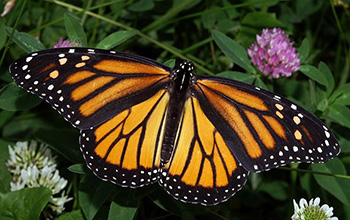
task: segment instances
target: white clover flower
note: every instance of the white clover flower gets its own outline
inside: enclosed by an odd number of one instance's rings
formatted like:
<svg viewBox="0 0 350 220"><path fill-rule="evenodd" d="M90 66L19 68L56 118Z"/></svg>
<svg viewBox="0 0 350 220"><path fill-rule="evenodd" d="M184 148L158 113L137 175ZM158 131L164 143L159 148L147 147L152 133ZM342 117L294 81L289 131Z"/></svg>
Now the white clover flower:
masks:
<svg viewBox="0 0 350 220"><path fill-rule="evenodd" d="M16 1L14 0L7 0L5 5L3 11L0 16L3 17L9 13L10 13L13 8L15 5Z"/></svg>
<svg viewBox="0 0 350 220"><path fill-rule="evenodd" d="M299 206L295 200L293 200L294 208L294 213L292 217L290 218L293 220L338 220L338 218L336 217L332 217L333 213L333 207L329 207L326 203L320 207L320 199L321 198L317 197L315 199L311 199L308 204L308 202L303 198L299 201Z"/></svg>
<svg viewBox="0 0 350 220"><path fill-rule="evenodd" d="M48 188L52 191L51 201L49 202L48 206L54 213L59 214L64 211L64 204L73 199L66 196L64 190L61 194L61 192L66 186L68 181L61 177L60 178L59 172L56 168L56 163L55 159L52 155L50 149L46 145L42 144L39 147L36 141L29 142L17 142L13 148L9 146L9 150L10 158L6 164L13 177L13 181L10 184L12 192L26 187L29 188L38 187L42 186Z"/></svg>

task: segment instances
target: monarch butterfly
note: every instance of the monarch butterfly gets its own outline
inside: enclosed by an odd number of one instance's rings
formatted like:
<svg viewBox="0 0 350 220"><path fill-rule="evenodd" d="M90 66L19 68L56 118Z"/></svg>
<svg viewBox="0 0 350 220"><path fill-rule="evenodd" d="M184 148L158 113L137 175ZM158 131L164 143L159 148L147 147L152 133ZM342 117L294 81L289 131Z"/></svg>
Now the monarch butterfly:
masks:
<svg viewBox="0 0 350 220"><path fill-rule="evenodd" d="M294 162L325 162L339 154L340 148L334 135L323 122L304 109L277 95L254 86L228 79L210 76L197 76L193 74L194 66L190 61L177 62L173 69L155 61L144 57L120 52L86 48L60 48L35 52L19 59L10 66L10 72L18 86L42 98L52 105L67 121L80 130L80 148L88 166L97 177L121 186L135 188L157 182L173 197L184 202L205 205L214 205L227 200L243 187L250 172L264 171Z"/></svg>

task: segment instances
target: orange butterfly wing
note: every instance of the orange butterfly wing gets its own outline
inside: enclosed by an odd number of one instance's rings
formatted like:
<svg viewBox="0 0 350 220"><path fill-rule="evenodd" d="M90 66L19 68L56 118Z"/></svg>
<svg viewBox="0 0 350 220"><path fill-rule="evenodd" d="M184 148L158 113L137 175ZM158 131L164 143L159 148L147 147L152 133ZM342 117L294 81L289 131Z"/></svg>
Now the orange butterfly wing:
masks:
<svg viewBox="0 0 350 220"><path fill-rule="evenodd" d="M214 125L222 135L227 144L237 159L248 171L258 172L285 165L292 162L325 162L337 155L340 151L339 145L334 135L329 130L324 123L307 111L293 103L270 92L266 91L254 86L227 79L216 77L202 77L197 82L195 88L198 99L204 111L212 121Z"/></svg>
<svg viewBox="0 0 350 220"><path fill-rule="evenodd" d="M228 199L243 186L246 180L248 173L237 160L223 139L221 134L217 130L212 123L204 113L198 101L195 97L191 97L186 101L173 152L171 159L163 168L160 182L168 192L175 198L185 202L196 203L207 205L213 205Z"/></svg>
<svg viewBox="0 0 350 220"><path fill-rule="evenodd" d="M80 136L81 150L88 166L95 174L101 178L122 186L127 186L135 188L152 183L158 180L160 165L160 150L167 105L169 99L169 95L165 90L161 90L150 98L124 111L103 123L90 129L82 130Z"/></svg>
<svg viewBox="0 0 350 220"><path fill-rule="evenodd" d="M153 60L145 58L140 56L118 52L84 48L60 48L58 49L45 50L33 53L21 58L10 66L10 71L14 79L19 86L32 93L37 95L48 102L68 121L74 126L80 129L86 129L90 127L95 126L105 121L126 109L149 98L165 86L169 79L169 72L171 69Z"/></svg>

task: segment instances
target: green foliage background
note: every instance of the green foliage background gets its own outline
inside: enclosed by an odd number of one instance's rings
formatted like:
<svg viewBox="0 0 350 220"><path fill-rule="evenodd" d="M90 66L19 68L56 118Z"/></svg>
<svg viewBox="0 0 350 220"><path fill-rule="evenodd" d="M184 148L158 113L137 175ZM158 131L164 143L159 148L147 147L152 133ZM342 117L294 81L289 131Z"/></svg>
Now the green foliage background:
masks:
<svg viewBox="0 0 350 220"><path fill-rule="evenodd" d="M69 181L69 195L75 199L66 205L66 212L57 219L184 219L289 219L293 212L292 199L321 197L321 203L326 203L335 208L334 213L341 219L350 219L350 128L350 92L349 73L350 17L348 8L334 5L333 1L293 0L243 0L239 1L217 0L148 0L132 1L128 0L108 1L101 0L47 1L37 1L17 0L15 6L9 14L0 19L0 197L0 219L38 219L51 193L45 188L27 189L16 192L10 192L11 177L5 165L8 155L8 145L13 145L16 141L34 139L49 144L56 154L61 175ZM218 75L250 83L275 92L303 106L325 121L337 136L343 152L336 158L325 164L302 164L273 170L259 174L251 174L245 187L227 202L213 207L184 204L174 200L157 185L136 189L125 189L97 179L85 166L78 144L78 132L60 117L48 104L18 88L9 75L8 66L18 58L30 52L52 47L62 37L84 46L131 52L171 64L175 57L195 61L198 74ZM255 40L256 34L261 34L262 28L280 27L289 35L300 54L302 68L290 78L270 80L258 72L249 61L246 50ZM1 1L0 10L5 5ZM37 198L27 202L28 198Z"/></svg>

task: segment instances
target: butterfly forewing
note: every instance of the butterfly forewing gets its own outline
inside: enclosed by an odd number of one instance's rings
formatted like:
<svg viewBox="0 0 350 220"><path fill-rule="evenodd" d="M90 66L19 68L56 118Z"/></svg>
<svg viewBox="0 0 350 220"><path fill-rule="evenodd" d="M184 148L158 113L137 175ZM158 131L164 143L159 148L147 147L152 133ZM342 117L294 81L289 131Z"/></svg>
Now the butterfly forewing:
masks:
<svg viewBox="0 0 350 220"><path fill-rule="evenodd" d="M96 49L78 48L61 48L41 51L29 54L11 65L10 70L12 76L18 85L28 91L37 95L51 104L64 118L75 126L81 129L85 129L101 123L133 105L143 101L154 95L159 89L164 88L169 76L169 68L155 61L134 55Z"/></svg>
<svg viewBox="0 0 350 220"><path fill-rule="evenodd" d="M171 160L164 166L160 181L169 194L182 201L196 204L209 205L213 205L228 199L243 186L246 180L248 173L236 159L224 141L222 137L204 113L197 99L193 97L187 100L185 104L184 111L179 128Z"/></svg>
<svg viewBox="0 0 350 220"><path fill-rule="evenodd" d="M340 152L339 146L335 137L325 125L324 123L307 111L293 103L272 93L251 85L244 84L239 82L217 77L202 77L197 82L196 89L196 93L204 110L215 126L223 136L228 145L234 154L247 170L252 171L263 171L293 162L325 162L332 158Z"/></svg>

